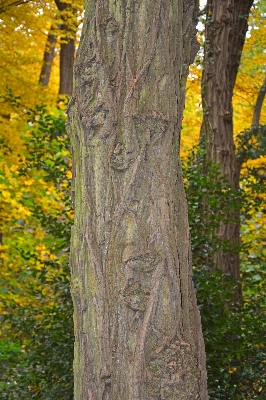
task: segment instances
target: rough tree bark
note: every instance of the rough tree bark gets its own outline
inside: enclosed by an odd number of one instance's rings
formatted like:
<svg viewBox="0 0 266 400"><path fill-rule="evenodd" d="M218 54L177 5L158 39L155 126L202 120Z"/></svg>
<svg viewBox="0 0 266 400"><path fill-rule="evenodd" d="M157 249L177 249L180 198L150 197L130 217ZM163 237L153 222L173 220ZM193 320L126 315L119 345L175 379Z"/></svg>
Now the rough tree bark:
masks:
<svg viewBox="0 0 266 400"><path fill-rule="evenodd" d="M52 65L54 59L56 42L57 42L57 36L55 33L55 29L58 29L58 27L56 28L52 26L47 37L46 45L44 54L43 59L42 69L40 74L39 83L41 85L47 87L49 83Z"/></svg>
<svg viewBox="0 0 266 400"><path fill-rule="evenodd" d="M76 400L87 400L207 399L205 355L201 326L192 280L191 253L186 200L183 185L179 155L179 143L183 109L185 85L189 63L193 59L198 48L195 37L197 2L193 0L152 0L132 1L86 0L85 5L85 19L74 71L75 80L73 96L68 106L69 128L73 151L73 200L75 204L75 219L73 228L70 259L74 308L75 342L74 378Z"/></svg>
<svg viewBox="0 0 266 400"><path fill-rule="evenodd" d="M206 10L205 46L204 51L204 65L202 81L203 122L201 128L201 145L206 151L206 162L219 162L221 174L228 180L234 189L239 190L239 181L233 135L233 117L232 102L233 90L237 74L246 33L248 26L247 21L253 0L208 0ZM218 251L215 256L215 264L217 268L240 279L240 265L239 254L233 252L225 253ZM238 246L240 242L240 221L238 213L232 218L236 222L229 224L221 223L216 233L223 241L227 241L233 245Z"/></svg>
<svg viewBox="0 0 266 400"><path fill-rule="evenodd" d="M76 30L75 30L67 24L63 23L60 26L62 34L61 34L60 55L60 81L59 94L66 95L71 95L73 88L73 70L75 54L75 44ZM58 10L62 12L63 20L65 17L63 13L65 10L72 11L74 16L75 12L73 8L69 2L65 2L60 0L55 0Z"/></svg>

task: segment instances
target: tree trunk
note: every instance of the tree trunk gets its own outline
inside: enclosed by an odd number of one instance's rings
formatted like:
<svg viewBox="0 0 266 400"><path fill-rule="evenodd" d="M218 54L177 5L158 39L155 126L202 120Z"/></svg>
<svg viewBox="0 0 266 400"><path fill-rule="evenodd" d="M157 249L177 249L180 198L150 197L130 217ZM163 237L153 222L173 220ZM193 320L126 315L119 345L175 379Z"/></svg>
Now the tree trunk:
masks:
<svg viewBox="0 0 266 400"><path fill-rule="evenodd" d="M256 103L254 107L254 110L252 122L252 126L251 128L254 134L257 134L258 132L259 125L261 113L262 108L264 100L266 93L266 77L261 87L260 88L256 101Z"/></svg>
<svg viewBox="0 0 266 400"><path fill-rule="evenodd" d="M206 162L220 162L220 173L226 178L235 190L239 190L239 180L237 170L235 150L233 135L233 117L232 102L233 90L237 74L246 33L248 27L247 20L253 0L208 0L206 9L207 15L205 33L204 64L202 83L203 120L201 130L201 145L206 151ZM240 268L239 253L218 251L215 256L215 264L217 268L240 279ZM221 239L236 247L240 244L240 216L236 212L233 218L234 222L229 224L221 223L216 233Z"/></svg>
<svg viewBox="0 0 266 400"><path fill-rule="evenodd" d="M73 39L69 39L68 38L67 43L61 43L60 48L60 83L59 94L65 94L70 95L72 94L73 86L73 71L75 52L75 40Z"/></svg>
<svg viewBox="0 0 266 400"><path fill-rule="evenodd" d="M56 42L57 42L57 36L54 32L54 27L51 27L50 31L47 37L47 39L43 60L42 69L40 75L39 81L40 85L45 86L47 87L49 83L52 65L54 59Z"/></svg>
<svg viewBox="0 0 266 400"><path fill-rule="evenodd" d="M75 79L74 92L68 108L69 128L73 151L73 199L75 203L75 220L72 232L71 255L72 293L74 304L75 346L74 375L76 400L82 400L207 399L205 355L200 318L192 282L191 253L186 200L183 185L179 155L179 144L186 80L189 62L194 58L197 47L195 36L197 5L196 0L146 0L129 2L101 0L91 1L86 0L85 19L74 71Z"/></svg>
<svg viewBox="0 0 266 400"><path fill-rule="evenodd" d="M75 54L75 44L76 30L73 30L74 25L72 20L71 23L71 28L68 24L64 23L61 26L61 32L60 59L60 81L59 94L66 95L71 95L73 90L73 70ZM59 0L55 0L58 10L61 11L63 20L67 20L72 12L74 18L75 12L74 8L69 3ZM64 15L65 11L69 12Z"/></svg>

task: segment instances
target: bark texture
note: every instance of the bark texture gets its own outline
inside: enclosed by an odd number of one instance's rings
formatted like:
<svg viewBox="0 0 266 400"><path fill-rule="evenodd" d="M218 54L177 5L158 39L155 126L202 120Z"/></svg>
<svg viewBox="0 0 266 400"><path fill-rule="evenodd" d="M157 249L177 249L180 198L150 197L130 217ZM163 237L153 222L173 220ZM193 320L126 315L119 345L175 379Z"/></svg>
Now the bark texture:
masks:
<svg viewBox="0 0 266 400"><path fill-rule="evenodd" d="M55 53L55 48L57 40L57 36L55 33L55 27L51 27L50 31L47 37L47 39L43 60L42 68L39 80L39 82L42 86L46 86L47 87L49 83L51 71Z"/></svg>
<svg viewBox="0 0 266 400"><path fill-rule="evenodd" d="M246 33L248 27L247 20L253 0L208 0L206 9L207 15L205 34L204 65L202 85L203 120L201 130L201 146L206 149L206 162L219 162L221 174L228 180L234 189L239 190L239 180L233 135L233 117L232 102L233 90L237 74ZM239 253L225 253L218 251L215 256L215 263L218 268L227 273L232 273L239 281L240 275L240 268ZM217 233L222 240L238 246L240 242L240 227L239 214L233 217L234 223L228 224L221 223Z"/></svg>
<svg viewBox="0 0 266 400"><path fill-rule="evenodd" d="M185 84L189 63L193 59L198 48L195 37L197 2L193 0L165 0L119 1L97 0L86 2L84 25L74 70L75 82L73 95L68 107L69 127L73 151L73 200L75 204L75 220L72 232L71 254L72 294L74 303L75 345L74 373L75 379L75 400L118 400L173 399L186 400L207 399L205 355L201 326L192 280L191 253L186 200L183 186L179 156L179 143L184 101Z"/></svg>

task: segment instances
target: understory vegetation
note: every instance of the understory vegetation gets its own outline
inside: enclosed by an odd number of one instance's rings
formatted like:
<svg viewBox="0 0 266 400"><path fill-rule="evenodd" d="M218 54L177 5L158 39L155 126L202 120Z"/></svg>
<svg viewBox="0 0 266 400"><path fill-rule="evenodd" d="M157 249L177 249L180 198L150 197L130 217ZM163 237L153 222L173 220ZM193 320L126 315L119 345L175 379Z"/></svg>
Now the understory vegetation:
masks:
<svg viewBox="0 0 266 400"><path fill-rule="evenodd" d="M16 179L21 195L14 193L4 197L5 206L12 205L15 197L16 206L24 210L24 216L10 218L6 214L6 224L2 234L9 236L3 256L5 260L12 257L12 262L20 263L17 274L20 278L17 284L6 267L2 276L2 339L0 343L1 360L0 371L1 377L1 399L73 399L72 361L73 357L73 328L68 257L71 225L72 221L70 172L71 160L68 138L65 131L65 117L59 110L56 116L49 114L44 107L38 107L27 113L26 131L22 132L26 146L23 154L24 164L18 169L12 169L12 165L6 164L2 170L1 185L8 191ZM207 357L209 392L210 399L255 399L260 397L266 382L266 355L265 288L266 278L264 253L257 254L249 252L255 244L242 240L241 249L232 249L228 243L221 242L214 232L229 206L233 213L237 210L241 212L243 236L247 235L246 230L254 212L259 213L263 212L260 181L264 177L258 176L258 170L249 171L248 179L243 176L242 189L236 193L220 175L218 165L208 164L208 175L202 176L203 152L195 147L184 164L183 172L188 201L193 257L194 280L202 320ZM213 265L213 255L220 247L225 251L242 251L242 278L243 296L236 301L235 292L238 283L230 276L216 270ZM41 205L37 200L36 194L40 183L46 187ZM24 192L25 183L31 179L34 190ZM255 151L262 153L265 149L263 140ZM40 249L37 230L46 248ZM17 295L28 301L19 301Z"/></svg>

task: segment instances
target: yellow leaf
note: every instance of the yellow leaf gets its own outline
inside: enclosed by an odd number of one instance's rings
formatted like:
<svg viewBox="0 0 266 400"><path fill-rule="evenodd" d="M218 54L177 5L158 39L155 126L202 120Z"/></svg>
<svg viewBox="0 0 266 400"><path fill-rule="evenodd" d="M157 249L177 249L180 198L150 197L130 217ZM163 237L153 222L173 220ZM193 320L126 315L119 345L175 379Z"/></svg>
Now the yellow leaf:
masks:
<svg viewBox="0 0 266 400"><path fill-rule="evenodd" d="M27 187L28 186L32 185L34 182L34 180L32 179L28 179L30 180L24 181L24 183Z"/></svg>
<svg viewBox="0 0 266 400"><path fill-rule="evenodd" d="M10 199L10 192L9 192L5 190L2 191L2 196L7 199Z"/></svg>
<svg viewBox="0 0 266 400"><path fill-rule="evenodd" d="M69 170L67 170L66 173L67 178L70 179L72 178L72 172Z"/></svg>

